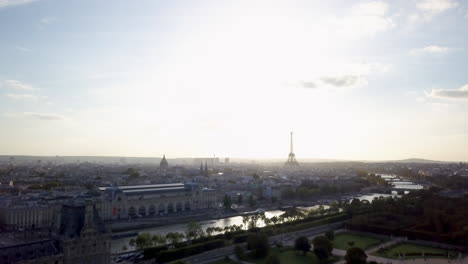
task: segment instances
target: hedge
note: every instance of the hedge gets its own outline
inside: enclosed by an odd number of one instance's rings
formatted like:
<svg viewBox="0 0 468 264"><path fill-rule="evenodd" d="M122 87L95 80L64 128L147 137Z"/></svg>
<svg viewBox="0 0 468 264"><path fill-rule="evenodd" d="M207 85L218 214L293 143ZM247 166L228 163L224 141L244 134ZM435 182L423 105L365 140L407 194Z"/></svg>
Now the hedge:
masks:
<svg viewBox="0 0 468 264"><path fill-rule="evenodd" d="M155 255L155 257L158 263L164 263L178 259L183 258L201 253L207 251L223 247L225 246L225 241L221 239L210 241L204 243L200 243L181 248L177 248L160 251ZM147 256L145 253L145 260Z"/></svg>

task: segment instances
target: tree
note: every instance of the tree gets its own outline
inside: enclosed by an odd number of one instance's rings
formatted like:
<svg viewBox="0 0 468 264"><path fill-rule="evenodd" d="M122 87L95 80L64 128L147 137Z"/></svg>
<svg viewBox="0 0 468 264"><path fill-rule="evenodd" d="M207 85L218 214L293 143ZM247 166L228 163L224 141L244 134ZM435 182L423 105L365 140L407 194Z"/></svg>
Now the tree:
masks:
<svg viewBox="0 0 468 264"><path fill-rule="evenodd" d="M326 237L331 241L333 241L335 236L334 233L334 231L332 230L330 230L325 233L325 237Z"/></svg>
<svg viewBox="0 0 468 264"><path fill-rule="evenodd" d="M166 238L171 244L175 244L181 241L185 236L183 234L176 232L170 232L166 234Z"/></svg>
<svg viewBox="0 0 468 264"><path fill-rule="evenodd" d="M266 235L262 234L252 234L248 236L247 241L247 248L252 251L255 257L257 258L261 258L267 256L269 251L269 247L268 238Z"/></svg>
<svg viewBox="0 0 468 264"><path fill-rule="evenodd" d="M128 175L129 175L130 178L136 178L140 176L139 172L136 169L132 168L128 168L125 173Z"/></svg>
<svg viewBox="0 0 468 264"><path fill-rule="evenodd" d="M274 217L270 218L270 221L274 224L272 225L276 225L277 224L279 220L277 216L272 216Z"/></svg>
<svg viewBox="0 0 468 264"><path fill-rule="evenodd" d="M135 240L135 245L137 249L142 249L150 247L153 245L152 238L152 237L149 233L143 232L145 233L140 233Z"/></svg>
<svg viewBox="0 0 468 264"><path fill-rule="evenodd" d="M192 222L188 224L186 229L185 236L188 239L196 239L204 236L204 232L201 226L198 222Z"/></svg>
<svg viewBox="0 0 468 264"><path fill-rule="evenodd" d="M295 249L296 249L303 252L303 255L307 255L305 254L310 250L311 246L309 240L304 236L299 236L295 241Z"/></svg>
<svg viewBox="0 0 468 264"><path fill-rule="evenodd" d="M260 179L260 175L258 173L254 173L253 176L253 177L255 180L259 180Z"/></svg>
<svg viewBox="0 0 468 264"><path fill-rule="evenodd" d="M313 240L314 252L319 259L321 263L324 263L331 255L333 248L333 246L330 240L324 236L318 236Z"/></svg>
<svg viewBox="0 0 468 264"><path fill-rule="evenodd" d="M249 221L250 217L247 215L243 215L242 218L243 225L246 227L246 231L248 228L247 224Z"/></svg>
<svg viewBox="0 0 468 264"><path fill-rule="evenodd" d="M211 236L214 231L215 233L215 228L213 227L207 227L205 231L208 236Z"/></svg>
<svg viewBox="0 0 468 264"><path fill-rule="evenodd" d="M167 239L164 235L154 234L152 237L152 241L154 246L165 245L167 241Z"/></svg>
<svg viewBox="0 0 468 264"><path fill-rule="evenodd" d="M231 206L232 204L230 196L227 194L225 194L223 202L225 209L231 209Z"/></svg>
<svg viewBox="0 0 468 264"><path fill-rule="evenodd" d="M360 248L354 247L349 249L348 249L346 254L345 256L346 264L366 264L367 256L365 252Z"/></svg>

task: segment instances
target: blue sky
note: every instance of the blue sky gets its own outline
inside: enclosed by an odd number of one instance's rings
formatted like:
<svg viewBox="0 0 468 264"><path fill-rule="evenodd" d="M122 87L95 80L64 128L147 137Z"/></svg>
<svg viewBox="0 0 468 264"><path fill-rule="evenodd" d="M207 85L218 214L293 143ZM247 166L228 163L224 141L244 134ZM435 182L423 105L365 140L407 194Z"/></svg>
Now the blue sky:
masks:
<svg viewBox="0 0 468 264"><path fill-rule="evenodd" d="M234 157L277 158L287 156L289 130L295 130L297 158L394 159L415 157L443 160L468 160L468 78L466 72L468 57L468 2L456 0L368 1L116 1L0 0L0 154L161 156L180 157L213 155Z"/></svg>

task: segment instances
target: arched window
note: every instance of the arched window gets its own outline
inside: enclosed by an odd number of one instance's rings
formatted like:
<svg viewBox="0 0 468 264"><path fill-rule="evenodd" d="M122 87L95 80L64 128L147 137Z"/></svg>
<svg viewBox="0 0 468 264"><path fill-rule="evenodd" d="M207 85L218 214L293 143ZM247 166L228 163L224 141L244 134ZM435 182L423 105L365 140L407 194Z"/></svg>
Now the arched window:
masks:
<svg viewBox="0 0 468 264"><path fill-rule="evenodd" d="M143 206L142 205L139 209L138 214L141 216L146 216L146 208Z"/></svg>
<svg viewBox="0 0 468 264"><path fill-rule="evenodd" d="M183 207L183 206L181 202L177 202L176 207L176 212L181 212Z"/></svg>
<svg viewBox="0 0 468 264"><path fill-rule="evenodd" d="M166 209L164 204L160 204L158 209L158 213L160 214L164 214L165 213L165 209Z"/></svg>
<svg viewBox="0 0 468 264"><path fill-rule="evenodd" d="M136 216L136 209L134 207L130 207L128 211L128 215L133 218L134 217Z"/></svg>
<svg viewBox="0 0 468 264"><path fill-rule="evenodd" d="M156 209L154 205L150 205L149 209L148 210L148 214L150 215L154 215L156 213Z"/></svg>
<svg viewBox="0 0 468 264"><path fill-rule="evenodd" d="M167 207L167 212L169 213L173 213L174 211L174 207L172 203L169 203Z"/></svg>

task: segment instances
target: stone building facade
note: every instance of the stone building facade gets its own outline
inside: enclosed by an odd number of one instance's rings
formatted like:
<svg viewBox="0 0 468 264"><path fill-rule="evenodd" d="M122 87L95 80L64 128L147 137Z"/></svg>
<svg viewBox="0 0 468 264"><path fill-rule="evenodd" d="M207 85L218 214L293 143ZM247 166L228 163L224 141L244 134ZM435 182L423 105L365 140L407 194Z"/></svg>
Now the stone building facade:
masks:
<svg viewBox="0 0 468 264"><path fill-rule="evenodd" d="M63 205L61 213L57 220L55 234L57 234L57 238L60 242L63 252L64 264L91 264L110 263L111 239L111 234L107 231L95 205L89 204L85 205Z"/></svg>
<svg viewBox="0 0 468 264"><path fill-rule="evenodd" d="M192 211L212 208L216 208L217 198L213 189L201 188L194 184L173 183L175 184L163 184L145 185L125 186L103 187L99 188L103 193L103 199L101 203L101 214L104 220L108 220L129 219L141 217L155 217L165 215L175 215L182 212Z"/></svg>
<svg viewBox="0 0 468 264"><path fill-rule="evenodd" d="M60 207L49 205L30 205L32 206L24 205L14 205L10 206L4 206L0 207L0 222L6 229L13 230L20 230L40 228L48 228L53 221L55 212Z"/></svg>
<svg viewBox="0 0 468 264"><path fill-rule="evenodd" d="M0 247L0 263L11 264L28 264L32 263L45 264L105 264L110 263L111 251L111 234L107 231L95 205L91 203L87 204L73 205L63 205L58 213L54 216L53 229L50 238L45 240L28 242L4 247Z"/></svg>

